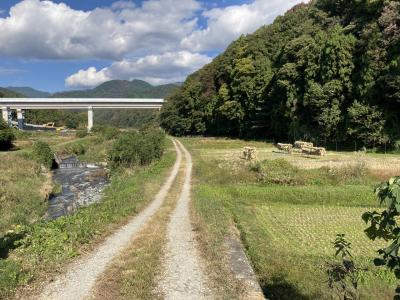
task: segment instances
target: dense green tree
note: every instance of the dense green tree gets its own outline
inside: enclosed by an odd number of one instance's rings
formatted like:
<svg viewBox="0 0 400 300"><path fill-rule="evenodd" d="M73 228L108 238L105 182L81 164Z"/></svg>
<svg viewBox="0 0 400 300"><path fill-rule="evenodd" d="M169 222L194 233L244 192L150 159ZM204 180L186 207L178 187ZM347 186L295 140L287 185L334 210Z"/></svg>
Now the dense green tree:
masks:
<svg viewBox="0 0 400 300"><path fill-rule="evenodd" d="M348 109L349 119L348 133L355 138L362 141L366 145L370 146L384 141L384 131L385 121L383 118L383 114L378 107L365 104L355 101L352 106Z"/></svg>

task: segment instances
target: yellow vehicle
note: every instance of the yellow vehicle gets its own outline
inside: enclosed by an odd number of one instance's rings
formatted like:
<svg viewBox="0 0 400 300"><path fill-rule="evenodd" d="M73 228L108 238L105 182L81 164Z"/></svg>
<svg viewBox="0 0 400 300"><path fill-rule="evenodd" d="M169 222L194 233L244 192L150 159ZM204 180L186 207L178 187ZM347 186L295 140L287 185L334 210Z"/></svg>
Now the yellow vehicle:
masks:
<svg viewBox="0 0 400 300"><path fill-rule="evenodd" d="M50 128L54 128L55 127L55 123L53 122L48 123L42 124L43 127Z"/></svg>

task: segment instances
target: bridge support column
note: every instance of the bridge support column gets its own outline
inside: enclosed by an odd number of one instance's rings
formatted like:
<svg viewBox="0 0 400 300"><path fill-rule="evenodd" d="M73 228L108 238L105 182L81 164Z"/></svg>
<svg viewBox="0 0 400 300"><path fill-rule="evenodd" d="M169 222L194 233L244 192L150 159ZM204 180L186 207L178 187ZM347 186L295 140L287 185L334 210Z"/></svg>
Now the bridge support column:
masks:
<svg viewBox="0 0 400 300"><path fill-rule="evenodd" d="M10 125L10 109L7 107L2 107L2 117L5 122L9 125Z"/></svg>
<svg viewBox="0 0 400 300"><path fill-rule="evenodd" d="M21 130L25 129L24 128L25 121L24 118L24 111L21 109L17 109L17 114L18 128Z"/></svg>
<svg viewBox="0 0 400 300"><path fill-rule="evenodd" d="M90 132L92 130L93 126L93 118L94 114L93 111L93 107L89 106L91 107L88 107L88 132Z"/></svg>

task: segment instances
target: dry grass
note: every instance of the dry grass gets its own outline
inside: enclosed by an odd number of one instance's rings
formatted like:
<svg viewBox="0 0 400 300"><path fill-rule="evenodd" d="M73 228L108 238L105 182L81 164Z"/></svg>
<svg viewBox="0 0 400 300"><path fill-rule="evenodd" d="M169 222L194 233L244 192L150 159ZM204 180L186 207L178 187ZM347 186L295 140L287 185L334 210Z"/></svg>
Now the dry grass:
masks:
<svg viewBox="0 0 400 300"><path fill-rule="evenodd" d="M193 227L197 232L197 239L202 257L202 260L206 267L205 269L210 280L209 281L215 294L217 299L243 299L246 292L245 283L236 278L231 269L228 254L227 244L224 242L227 236L233 234L231 230L233 226L226 215L226 211L211 201L206 203L198 201L199 197L195 196L193 206L191 213L193 221ZM212 211L214 213L206 213Z"/></svg>
<svg viewBox="0 0 400 300"><path fill-rule="evenodd" d="M40 166L36 163L13 152L14 153L4 153L0 160L0 235L9 229L12 225L21 224L29 224L39 219L45 213L47 205L46 200L48 192L52 189L49 178L43 175L40 170Z"/></svg>
<svg viewBox="0 0 400 300"><path fill-rule="evenodd" d="M353 168L361 163L364 164L370 175L380 181L386 180L391 177L400 175L400 156L392 154L366 154L359 152L337 152L329 151L325 157L307 156L300 153L287 154L281 153L274 148L273 145L266 143L236 140L209 138L196 138L192 139L186 139L193 152L197 154L204 160L218 160L219 167L229 167L231 171L238 173L245 163L243 160L243 147L248 146L257 147L257 157L259 161L270 160L285 159L293 165L301 169L318 169L324 167L331 169Z"/></svg>
<svg viewBox="0 0 400 300"><path fill-rule="evenodd" d="M42 185L40 189L40 194L41 198L47 201L49 199L53 192L55 187L55 185L52 179L52 175L51 172L47 171L45 171L44 176L45 176L45 180Z"/></svg>

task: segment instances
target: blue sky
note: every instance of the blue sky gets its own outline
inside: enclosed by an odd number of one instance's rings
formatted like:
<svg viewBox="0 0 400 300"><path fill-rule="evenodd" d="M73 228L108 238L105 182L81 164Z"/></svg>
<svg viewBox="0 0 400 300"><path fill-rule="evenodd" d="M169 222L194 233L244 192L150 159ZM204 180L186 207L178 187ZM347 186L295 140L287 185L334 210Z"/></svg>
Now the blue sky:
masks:
<svg viewBox="0 0 400 300"><path fill-rule="evenodd" d="M262 25L271 23L275 17L301 1L297 0L223 0L219 1L175 0L120 1L112 0L56 0L52 1L26 0L18 1L0 0L0 86L30 86L34 88L51 92L71 89L90 88L110 79L142 79L154 84L183 81L186 76L210 61L217 54L223 51L228 44L242 34L251 33Z"/></svg>

